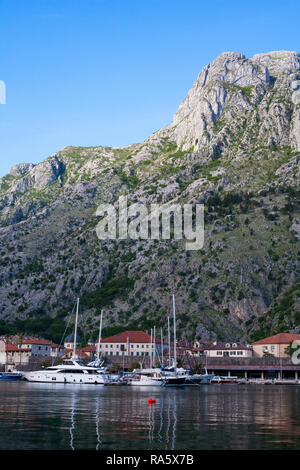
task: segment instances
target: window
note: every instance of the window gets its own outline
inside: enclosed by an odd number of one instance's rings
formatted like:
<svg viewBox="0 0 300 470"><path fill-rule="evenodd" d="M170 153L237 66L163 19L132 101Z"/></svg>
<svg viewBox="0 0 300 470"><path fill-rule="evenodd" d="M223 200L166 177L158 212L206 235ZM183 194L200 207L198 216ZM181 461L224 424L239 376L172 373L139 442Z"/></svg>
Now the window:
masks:
<svg viewBox="0 0 300 470"><path fill-rule="evenodd" d="M222 351L217 351L217 355L220 356L222 356L223 355Z"/></svg>

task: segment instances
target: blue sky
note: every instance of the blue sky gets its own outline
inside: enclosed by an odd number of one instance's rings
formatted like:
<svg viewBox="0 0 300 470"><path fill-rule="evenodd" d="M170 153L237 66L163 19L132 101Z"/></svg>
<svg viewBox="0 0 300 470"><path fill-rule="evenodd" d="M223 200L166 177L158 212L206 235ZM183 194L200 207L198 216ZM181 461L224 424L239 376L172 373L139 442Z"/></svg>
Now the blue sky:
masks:
<svg viewBox="0 0 300 470"><path fill-rule="evenodd" d="M89 146L100 145L117 146L142 141L155 131L169 123L179 104L184 98L202 67L213 60L223 51L239 51L249 57L256 53L274 50L300 50L299 37L300 3L295 1L224 1L205 2L193 0L0 0L0 80L5 82L7 90L7 103L0 106L0 176L4 175L12 165L22 162L38 162L67 145Z"/></svg>

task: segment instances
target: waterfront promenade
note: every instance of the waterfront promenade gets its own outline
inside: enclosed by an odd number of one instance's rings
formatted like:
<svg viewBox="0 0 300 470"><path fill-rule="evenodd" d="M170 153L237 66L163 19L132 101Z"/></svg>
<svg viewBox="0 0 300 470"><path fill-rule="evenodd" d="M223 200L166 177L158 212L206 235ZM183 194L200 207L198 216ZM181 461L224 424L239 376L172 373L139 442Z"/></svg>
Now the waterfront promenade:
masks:
<svg viewBox="0 0 300 470"><path fill-rule="evenodd" d="M290 358L260 357L235 358L227 357L193 357L186 355L180 357L179 363L184 367L198 370L199 368L206 369L208 373L219 375L236 376L242 379L259 379L264 380L285 379L296 380L300 379L300 364L293 364ZM132 357L124 356L124 358L120 357L110 357L109 360L112 364L127 369L138 363L142 359L139 357ZM143 360L143 367L149 366L147 360Z"/></svg>

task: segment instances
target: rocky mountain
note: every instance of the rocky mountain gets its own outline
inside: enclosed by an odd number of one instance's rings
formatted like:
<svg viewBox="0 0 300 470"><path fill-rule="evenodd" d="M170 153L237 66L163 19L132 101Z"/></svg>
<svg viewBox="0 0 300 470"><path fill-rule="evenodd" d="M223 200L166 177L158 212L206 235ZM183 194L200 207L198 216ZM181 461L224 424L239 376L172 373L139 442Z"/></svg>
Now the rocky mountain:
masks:
<svg viewBox="0 0 300 470"><path fill-rule="evenodd" d="M0 333L18 330L58 337L64 327L78 295L81 299L81 330L87 337L97 331L101 307L105 309L104 324L110 332L126 327L147 329L153 325L165 327L171 307L170 292L176 292L179 331L182 338L252 339L270 333L295 329L300 324L300 203L299 199L300 163L300 55L295 52L282 51L255 55L248 60L242 53L225 52L201 71L187 96L180 105L171 123L141 143L119 148L97 147L66 147L39 164L23 163L15 166L0 181L0 241L1 263L0 286ZM141 202L149 206L154 203L203 203L205 207L205 245L200 251L186 251L183 240L98 240L95 229L99 220L95 212L100 203L117 203L120 195L128 195L128 203Z"/></svg>

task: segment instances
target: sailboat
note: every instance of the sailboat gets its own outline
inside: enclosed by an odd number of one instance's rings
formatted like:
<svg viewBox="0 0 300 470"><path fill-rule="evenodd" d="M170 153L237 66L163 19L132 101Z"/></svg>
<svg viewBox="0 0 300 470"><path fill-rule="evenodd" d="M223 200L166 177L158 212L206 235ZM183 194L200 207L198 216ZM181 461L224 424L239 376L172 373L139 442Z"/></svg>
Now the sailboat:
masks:
<svg viewBox="0 0 300 470"><path fill-rule="evenodd" d="M176 332L176 313L175 300L175 296L173 293L172 297L173 305L173 311L174 333L174 362L173 366L172 371L168 372L165 371L163 377L165 386L173 386L184 385L186 380L186 377L178 374L177 367L177 363Z"/></svg>
<svg viewBox="0 0 300 470"><path fill-rule="evenodd" d="M153 342L156 347L155 339L155 335L154 330L151 329L150 344L150 368L136 369L134 370L132 376L128 379L127 384L134 386L162 386L164 383L160 368L153 367L153 363L155 366L155 357L152 356Z"/></svg>
<svg viewBox="0 0 300 470"><path fill-rule="evenodd" d="M107 368L103 366L104 363L105 362L100 360L100 347L102 335L102 326L103 310L101 310L100 321L99 331L98 344L97 342L96 356L95 360L87 364L92 367L97 367L98 373L102 373L102 374L106 373Z"/></svg>
<svg viewBox="0 0 300 470"><path fill-rule="evenodd" d="M175 297L173 293L173 307L174 329L174 362L172 368L164 368L152 367L155 366L156 349L155 326L154 328L152 337L152 328L151 331L151 344L150 367L146 369L133 370L134 376L128 380L128 385L151 386L172 386L185 385L186 377L178 374L177 369L176 342L176 320ZM152 357L152 340L154 343L154 360ZM169 346L170 344L170 337L169 326L168 328ZM170 346L169 348L169 359L170 357ZM169 317L168 319L168 326L169 324ZM163 349L163 342L162 347ZM163 363L163 356L162 361Z"/></svg>
<svg viewBox="0 0 300 470"><path fill-rule="evenodd" d="M33 382L55 383L76 384L104 384L105 378L103 375L98 373L98 368L79 363L76 354L77 328L78 323L79 301L79 297L77 300L76 317L75 324L74 345L72 358L66 360L61 364L54 366L48 367L42 370L23 373L26 381Z"/></svg>

